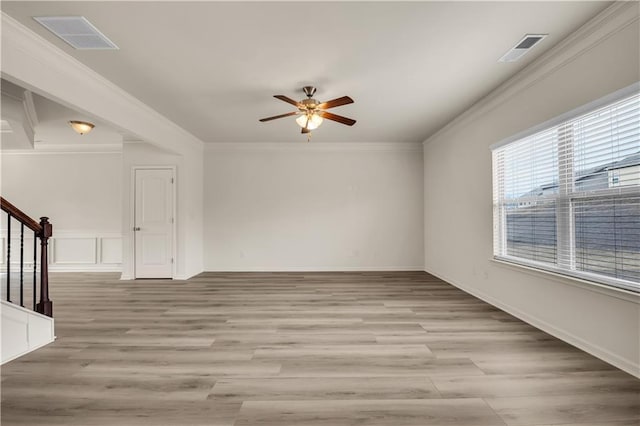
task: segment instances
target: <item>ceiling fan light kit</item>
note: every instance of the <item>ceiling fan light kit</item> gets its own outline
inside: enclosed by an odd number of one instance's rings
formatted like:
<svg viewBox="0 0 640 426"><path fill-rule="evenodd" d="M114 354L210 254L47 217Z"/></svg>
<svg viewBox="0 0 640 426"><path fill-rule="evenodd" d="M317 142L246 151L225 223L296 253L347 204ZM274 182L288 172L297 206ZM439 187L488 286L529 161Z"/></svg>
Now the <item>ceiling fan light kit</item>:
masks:
<svg viewBox="0 0 640 426"><path fill-rule="evenodd" d="M296 120L297 124L301 127L309 130L313 130L317 128L322 124L323 120L316 112L312 114L308 114L300 115Z"/></svg>
<svg viewBox="0 0 640 426"><path fill-rule="evenodd" d="M311 131L316 129L323 123L324 119L335 121L350 126L356 123L356 120L330 113L325 110L355 102L350 97L345 96L321 103L313 98L317 88L310 86L306 86L302 88L307 98L298 102L284 95L274 95L274 97L297 107L298 111L283 114L265 118L258 120L261 122L271 121L272 120L297 115L296 122L302 129L301 134L308 134L308 142L311 136Z"/></svg>

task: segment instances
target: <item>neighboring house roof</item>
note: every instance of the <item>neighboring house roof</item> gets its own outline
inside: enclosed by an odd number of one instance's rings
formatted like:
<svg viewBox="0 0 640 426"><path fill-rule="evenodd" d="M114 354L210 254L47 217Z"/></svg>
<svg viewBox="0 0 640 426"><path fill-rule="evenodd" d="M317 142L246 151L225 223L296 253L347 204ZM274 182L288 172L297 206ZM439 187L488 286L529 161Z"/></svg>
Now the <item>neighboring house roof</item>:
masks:
<svg viewBox="0 0 640 426"><path fill-rule="evenodd" d="M578 182L586 180L599 175L609 170L613 170L640 165L640 152L637 152L620 160L586 170L581 171L575 181ZM559 184L556 182L541 185L526 193L521 195L520 198L544 195L545 191L557 188Z"/></svg>
<svg viewBox="0 0 640 426"><path fill-rule="evenodd" d="M627 167L640 165L640 152L635 154L634 154L612 164L608 169L617 169Z"/></svg>
<svg viewBox="0 0 640 426"><path fill-rule="evenodd" d="M544 195L545 191L546 191L557 188L558 186L557 182L553 182L553 183L541 185L538 187L520 196L519 198L526 198L536 196L540 196Z"/></svg>
<svg viewBox="0 0 640 426"><path fill-rule="evenodd" d="M640 165L640 152L638 152L622 159L611 163L583 171L579 175L576 180L576 182L604 172L609 170L613 170L627 167Z"/></svg>

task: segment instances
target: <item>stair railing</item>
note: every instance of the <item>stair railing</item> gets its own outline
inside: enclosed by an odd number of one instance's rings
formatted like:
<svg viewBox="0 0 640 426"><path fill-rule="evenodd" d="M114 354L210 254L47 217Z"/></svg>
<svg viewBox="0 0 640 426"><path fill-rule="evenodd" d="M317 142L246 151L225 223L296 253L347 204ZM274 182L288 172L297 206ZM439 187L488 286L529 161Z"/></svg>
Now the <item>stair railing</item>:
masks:
<svg viewBox="0 0 640 426"><path fill-rule="evenodd" d="M33 310L44 315L53 317L52 302L49 298L48 265L48 240L52 235L52 226L49 222L47 217L41 217L39 223L27 215L4 198L0 197L1 209L7 213L6 248L6 301L24 306L24 270L25 260L24 245L25 227L33 232L33 261L32 296ZM19 271L19 291L18 300L12 300L11 283L11 258L12 254L11 239L11 230L12 220L17 221L20 226ZM40 293L40 300L36 304L37 294L36 282L37 274L37 240L40 240Z"/></svg>

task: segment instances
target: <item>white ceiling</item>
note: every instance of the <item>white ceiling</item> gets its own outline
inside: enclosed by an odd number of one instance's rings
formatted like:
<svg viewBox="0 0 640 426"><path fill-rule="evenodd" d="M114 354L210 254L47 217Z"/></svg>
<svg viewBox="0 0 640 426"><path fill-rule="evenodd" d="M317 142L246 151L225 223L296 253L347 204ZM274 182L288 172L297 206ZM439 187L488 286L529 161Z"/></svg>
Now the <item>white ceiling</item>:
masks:
<svg viewBox="0 0 640 426"><path fill-rule="evenodd" d="M315 142L422 142L430 135L605 8L610 2L319 2L20 2L2 1L2 10L206 142L283 142L304 139L292 117L261 124L257 119L292 111L291 106L272 97L276 93L302 100L301 86L311 84L319 88L315 98L323 101L349 94L356 102L331 111L358 120L352 128L328 121L312 134ZM121 48L115 51L75 51L35 22L32 16L83 15ZM527 33L549 33L547 37L518 63L497 63L498 59Z"/></svg>

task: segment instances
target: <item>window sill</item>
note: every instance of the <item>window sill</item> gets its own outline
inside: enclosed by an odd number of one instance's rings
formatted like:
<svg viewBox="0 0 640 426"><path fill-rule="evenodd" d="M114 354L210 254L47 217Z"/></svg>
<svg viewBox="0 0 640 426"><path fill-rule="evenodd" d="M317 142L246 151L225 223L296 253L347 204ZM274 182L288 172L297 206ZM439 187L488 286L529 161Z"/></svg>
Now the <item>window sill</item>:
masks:
<svg viewBox="0 0 640 426"><path fill-rule="evenodd" d="M636 293L632 291L606 285L580 278L562 274L551 271L504 260L503 259L491 258L490 260L497 265L529 274L538 277L543 276L548 279L567 285L569 285L612 297L635 303L640 305L640 293Z"/></svg>

